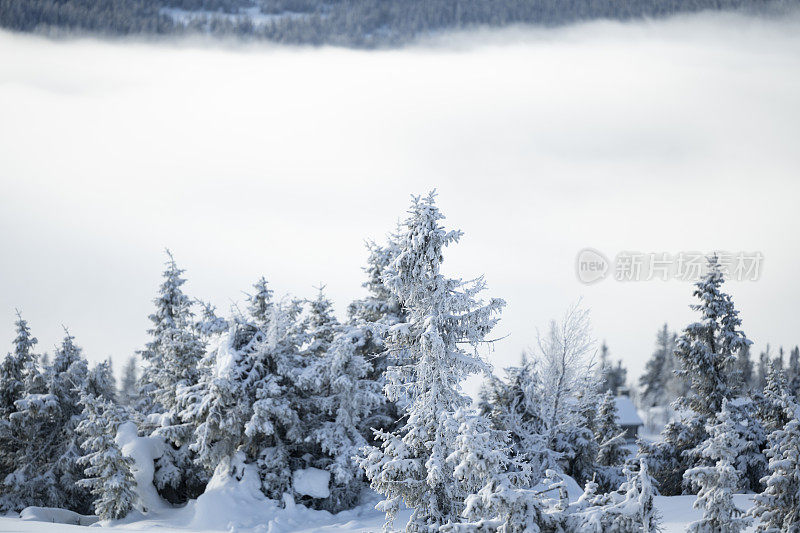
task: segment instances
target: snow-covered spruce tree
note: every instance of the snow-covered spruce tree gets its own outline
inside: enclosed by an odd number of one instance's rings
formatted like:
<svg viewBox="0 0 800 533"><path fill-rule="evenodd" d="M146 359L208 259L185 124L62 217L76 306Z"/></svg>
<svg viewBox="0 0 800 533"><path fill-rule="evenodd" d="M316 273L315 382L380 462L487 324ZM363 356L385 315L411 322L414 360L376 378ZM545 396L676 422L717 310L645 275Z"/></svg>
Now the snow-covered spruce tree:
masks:
<svg viewBox="0 0 800 533"><path fill-rule="evenodd" d="M724 278L718 259L716 255L709 257L707 271L695 285L694 295L701 303L689 306L701 314L701 321L688 325L678 340L675 355L681 365L676 374L690 383L690 393L676 400L676 406L685 412L684 419L671 422L664 428L661 441L649 446L647 452L651 468L664 495L674 495L690 488L682 483L683 473L688 469L704 463L697 450L698 445L708 437L705 427L705 421L712 419L721 408L723 401L733 397L739 385L739 377L735 370L736 353L745 346L751 343L740 329L741 320L730 296L721 290Z"/></svg>
<svg viewBox="0 0 800 533"><path fill-rule="evenodd" d="M740 476L732 462L747 445L737 432L736 421L727 401L724 399L721 411L717 415L714 421L706 426L710 437L699 446L699 452L702 457L714 462L713 466L697 466L686 471L683 476L699 490L694 507L703 511L703 518L688 525L687 531L694 533L737 533L748 526L752 520L734 505L732 495L741 488Z"/></svg>
<svg viewBox="0 0 800 533"><path fill-rule="evenodd" d="M595 439L598 444L597 463L597 477L601 490L607 491L619 486L624 480L622 473L622 469L629 452L624 448L625 443L624 432L620 427L617 421L616 401L611 391L607 391L600 405L597 415L597 427L595 433Z"/></svg>
<svg viewBox="0 0 800 533"><path fill-rule="evenodd" d="M765 533L800 533L800 405L788 394L784 394L781 400L785 410L788 421L785 426L772 432L769 437L769 447L766 451L769 461L769 475L762 480L766 487L762 493L755 496L755 504L750 513L759 520L756 530Z"/></svg>
<svg viewBox="0 0 800 533"><path fill-rule="evenodd" d="M594 343L591 336L589 312L577 303L569 308L560 322L552 321L547 335L538 339L538 351L536 358L540 379L539 397L548 441L548 448L562 454L561 462L563 471L581 483L591 478L594 472L597 445L586 415L585 405L596 401L592 391L597 390L597 379L592 370L591 353Z"/></svg>
<svg viewBox="0 0 800 533"><path fill-rule="evenodd" d="M103 520L123 518L132 509L136 494L136 483L132 474L133 460L123 455L115 441L117 428L124 420L121 410L110 399L95 395L90 390L84 390L81 399L84 417L75 430L82 437L82 448L87 453L78 460L85 468L84 472L87 477L77 482L81 486L91 490L93 511Z"/></svg>
<svg viewBox="0 0 800 533"><path fill-rule="evenodd" d="M135 404L137 399L137 359L135 355L130 357L124 367L119 389L117 396L119 404L123 406L131 406Z"/></svg>
<svg viewBox="0 0 800 533"><path fill-rule="evenodd" d="M741 320L730 296L721 290L724 278L717 256L708 258L708 271L696 284L694 294L701 302L690 307L701 314L701 321L688 325L678 339L676 354L681 364L679 375L691 382L691 394L679 400L681 405L692 410L697 416L709 418L716 415L721 409L723 401L731 398L737 387L739 377L735 370L736 353L751 343L740 329Z"/></svg>
<svg viewBox="0 0 800 533"><path fill-rule="evenodd" d="M192 424L181 420L180 413L189 407L183 402L196 397L185 393L185 389L191 389L197 385L200 379L200 361L204 352L204 345L193 327L192 301L183 293L181 288L185 281L171 254L167 250L168 258L158 296L154 301L156 308L149 318L154 326L148 331L151 338L140 355L147 364L143 372L139 394L141 399L136 407L145 410L144 431L163 438L170 444L156 464L155 483L161 495L173 503L182 502L201 493L208 478L207 473L195 464L189 447L194 429Z"/></svg>
<svg viewBox="0 0 800 533"><path fill-rule="evenodd" d="M322 456L314 462L317 467L326 468L331 474L331 495L323 504L324 508L334 511L350 508L357 502L363 487L363 473L354 459L368 442L362 433L362 421L384 402L380 384L368 377L371 366L358 351L366 341L361 327L344 327L335 337L324 354L304 369L298 381L309 396L306 420L311 420L309 437L320 449Z"/></svg>
<svg viewBox="0 0 800 533"><path fill-rule="evenodd" d="M32 351L38 340L31 335L29 326L17 310L16 336L13 342L14 350L5 357L0 364L0 481L16 468L18 444L11 425L10 416L17 410L15 402L21 399L26 394L25 383L28 374L35 371L36 356Z"/></svg>
<svg viewBox="0 0 800 533"><path fill-rule="evenodd" d="M248 297L247 315L237 315L226 322L227 330L209 333L209 348L201 361L202 376L198 386L183 388L181 403L187 406L180 418L196 425L191 448L196 454L196 461L211 471L221 463L241 461L257 465L264 494L278 501L285 492L291 492L291 474L305 451L300 450L306 435L299 416L299 390L296 385L300 367L299 347L304 337L297 324L302 305L300 301L274 302L263 277L255 286L257 293Z"/></svg>
<svg viewBox="0 0 800 533"><path fill-rule="evenodd" d="M38 341L32 336L27 323L17 311L16 336L13 342L14 350L5 357L0 365L0 420L7 420L10 414L15 411L14 403L21 398L24 393L24 384L26 368L35 361L36 357L32 350Z"/></svg>
<svg viewBox="0 0 800 533"><path fill-rule="evenodd" d="M304 444L307 433L300 419L301 391L295 386L301 367L300 347L304 338L298 322L303 302L291 300L276 302L273 306L266 337L255 345L254 362L253 397L252 414L245 424L245 448L250 457L255 458L261 479L263 492L270 498L278 499L292 488L292 470L307 466L302 457L305 453Z"/></svg>
<svg viewBox="0 0 800 533"><path fill-rule="evenodd" d="M74 342L74 338L67 331L61 347L56 353L52 367L52 379L49 385L49 391L57 400L59 407L59 415L55 425L58 431L53 440L56 444L52 460L52 473L61 496L61 503L52 506L67 508L86 515L90 506L90 499L87 491L77 483L84 476L82 467L79 462L82 452L76 429L83 416L80 400L80 391L86 387L88 372L88 363L82 355L82 351Z"/></svg>
<svg viewBox="0 0 800 533"><path fill-rule="evenodd" d="M763 392L763 396L758 403L758 417L767 433L770 433L785 426L790 419L786 411L785 397L791 393L788 384L785 372L774 365L770 365L766 378L766 383Z"/></svg>
<svg viewBox="0 0 800 533"><path fill-rule="evenodd" d="M50 461L56 450L56 440L58 436L57 422L60 414L58 401L54 395L48 394L46 381L41 373L35 372L26 383L24 398L16 402L16 411L10 415L10 450L14 469L3 479L0 500L0 509L18 511L30 505L46 506L56 504L62 499L56 486Z"/></svg>
<svg viewBox="0 0 800 533"><path fill-rule="evenodd" d="M738 398L737 400L727 403L736 436L743 445L736 456L732 458L732 462L738 473L742 489L751 492L760 492L763 488L761 480L767 472L767 459L763 451L766 447L768 434L758 417L758 408L756 403L749 398Z"/></svg>
<svg viewBox="0 0 800 533"><path fill-rule="evenodd" d="M405 425L393 432L379 432L378 436L383 442L380 448L366 447L360 462L373 488L387 498L378 507L387 513L387 528L394 519L402 500L413 509L406 531L429 531L449 522L457 522L465 493L454 477L452 464L445 460L454 451L458 425L453 418L456 411L471 402L460 390L460 382L472 373L490 370L476 351L498 320L495 316L504 306L503 300L493 299L485 304L477 298L486 286L482 277L471 281L446 278L440 272L444 247L460 239L461 231L444 231L439 222L443 216L435 204L435 192L423 198L415 197L398 241L398 254L383 276L384 283L407 311L407 321L392 326L388 348L394 351L405 351L409 357L409 363L388 370L385 390L388 400L407 399Z"/></svg>
<svg viewBox="0 0 800 533"><path fill-rule="evenodd" d="M254 285L255 292L247 296L247 314L237 313L229 321L218 317L213 307L205 303L203 318L194 328L206 338L208 348L200 363L201 377L197 386L181 388L182 395L181 404L187 406L181 413L181 419L196 425L190 450L196 453L196 460L210 471L226 459L233 460L235 455L246 445L245 426L254 413L252 407L255 400L255 389L260 380L264 379L269 371L265 366L265 347L268 327L273 310L272 293L265 278L261 277ZM255 462L255 453L245 454L244 461Z"/></svg>

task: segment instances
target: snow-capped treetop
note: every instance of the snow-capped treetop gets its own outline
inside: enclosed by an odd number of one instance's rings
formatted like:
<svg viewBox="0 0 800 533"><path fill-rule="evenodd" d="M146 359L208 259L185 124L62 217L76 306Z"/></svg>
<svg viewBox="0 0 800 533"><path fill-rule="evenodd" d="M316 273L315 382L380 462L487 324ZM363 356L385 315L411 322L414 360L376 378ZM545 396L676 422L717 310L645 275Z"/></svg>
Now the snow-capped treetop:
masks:
<svg viewBox="0 0 800 533"><path fill-rule="evenodd" d="M186 271L178 267L170 251L166 250L168 257L166 268L162 274L163 279L158 296L154 301L156 308L155 312L148 317L154 325L148 332L153 338L142 355L147 354L145 358L149 360L153 356L151 352L155 351L165 335L169 335L172 329L181 328L190 326L187 320L192 316L191 310L192 302L190 298L184 294L181 288L186 281L181 275Z"/></svg>
<svg viewBox="0 0 800 533"><path fill-rule="evenodd" d="M273 291L269 289L267 280L262 276L253 286L255 292L247 296L248 305L247 309L250 315L259 327L266 329L271 311Z"/></svg>
<svg viewBox="0 0 800 533"><path fill-rule="evenodd" d="M8 354L0 364L0 419L6 418L14 409L14 402L21 398L25 391L25 382L28 374L35 371L36 356L33 352L33 347L38 342L36 338L32 337L27 323L17 310L17 319L15 323L17 335L14 340L14 351Z"/></svg>
<svg viewBox="0 0 800 533"><path fill-rule="evenodd" d="M74 344L74 337L70 334L68 329L64 327L65 335L61 347L56 350L55 356L53 362L52 369L55 374L66 372L72 364L82 359L82 352L81 348Z"/></svg>
<svg viewBox="0 0 800 533"><path fill-rule="evenodd" d="M14 354L21 368L25 367L27 363L34 360L33 347L39 342L36 338L32 336L27 321L23 319L19 311L16 310L17 318L15 323L16 331L16 336L13 342L14 348Z"/></svg>
<svg viewBox="0 0 800 533"><path fill-rule="evenodd" d="M171 253L167 251L168 259L158 297L154 301L157 310L149 317L154 326L148 332L152 338L141 353L143 359L150 363L143 376L144 382L152 382L157 388L155 398L165 410L175 412L179 409L175 392L180 387L191 387L199 381L199 363L204 351L204 346L193 326L192 300L180 289L186 280L182 276L183 270L178 268Z"/></svg>
<svg viewBox="0 0 800 533"><path fill-rule="evenodd" d="M315 299L307 301L309 312L303 324L303 329L308 338L308 344L304 347L306 352L314 356L320 357L325 353L333 340L334 336L339 328L339 323L333 312L333 304L327 297L324 292L324 286L321 286Z"/></svg>

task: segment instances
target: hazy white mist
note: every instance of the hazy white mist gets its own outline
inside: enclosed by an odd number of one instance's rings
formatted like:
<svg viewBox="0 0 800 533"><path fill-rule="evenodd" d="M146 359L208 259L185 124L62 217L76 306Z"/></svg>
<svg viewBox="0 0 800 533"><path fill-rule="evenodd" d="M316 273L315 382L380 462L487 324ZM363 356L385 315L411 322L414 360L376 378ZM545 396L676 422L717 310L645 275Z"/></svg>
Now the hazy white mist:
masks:
<svg viewBox="0 0 800 533"><path fill-rule="evenodd" d="M215 302L223 311L263 273L277 292L312 297L316 284L325 283L342 319L349 300L362 294L363 239L381 239L404 214L410 195L438 188L447 226L464 229L466 237L446 255L447 271L467 277L485 273L492 296L504 297L509 304L496 335L507 335L491 358L498 368L513 362L546 323L580 295L591 309L596 333L638 378L661 323L680 329L691 319L691 285L675 281L581 285L573 272L576 252L589 245L612 257L621 250L664 252L726 250L760 251L766 256L761 281L728 284L755 346L800 343L798 263L800 146L800 18L771 21L723 14L703 15L637 24L597 23L548 31L519 29L454 35L395 51L150 44L88 40L58 41L0 32L0 343L10 350L14 307L19 307L48 352L68 325L91 361L113 356L117 364L142 346L167 246L188 274L187 293Z"/></svg>

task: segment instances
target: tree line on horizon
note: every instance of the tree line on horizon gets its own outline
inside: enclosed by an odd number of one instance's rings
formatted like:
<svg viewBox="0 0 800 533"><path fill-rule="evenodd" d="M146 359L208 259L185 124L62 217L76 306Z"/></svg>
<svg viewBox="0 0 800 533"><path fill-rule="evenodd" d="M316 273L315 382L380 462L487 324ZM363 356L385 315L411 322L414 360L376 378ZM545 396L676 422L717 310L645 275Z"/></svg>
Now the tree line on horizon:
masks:
<svg viewBox="0 0 800 533"><path fill-rule="evenodd" d="M108 0L104 2L89 0L0 0L0 28L57 36L84 34L115 37L136 35L145 36L200 35L263 40L289 44L346 46L366 48L402 45L421 35L480 27L504 27L517 24L531 24L545 27L599 19L636 20L709 10L738 10L754 13L782 13L797 6L797 0L669 0L665 1L633 0L622 2L607 0L408 0L401 1L371 0ZM180 9L180 17L169 11Z"/></svg>

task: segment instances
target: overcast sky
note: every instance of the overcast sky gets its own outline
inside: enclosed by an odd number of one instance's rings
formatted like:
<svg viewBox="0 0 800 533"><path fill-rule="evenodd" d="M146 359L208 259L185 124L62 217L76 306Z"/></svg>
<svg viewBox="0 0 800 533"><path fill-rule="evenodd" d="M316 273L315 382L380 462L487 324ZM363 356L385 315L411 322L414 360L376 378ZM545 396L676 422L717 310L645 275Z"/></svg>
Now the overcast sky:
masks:
<svg viewBox="0 0 800 533"><path fill-rule="evenodd" d="M364 238L381 240L408 208L410 197L437 187L447 227L464 229L464 239L446 253L446 272L467 278L485 273L491 295L508 300L492 362L502 369L535 341L536 331L580 296L591 309L595 333L637 378L653 349L656 331L665 321L678 330L691 321L691 284L677 280L622 283L609 278L591 286L580 284L574 271L577 252L590 246L613 258L618 252L759 251L765 256L760 280L727 283L755 346L800 344L798 213L800 162L800 28L797 17L776 22L722 15L700 15L644 24L598 23L549 31L517 30L450 36L399 51L362 51L99 42L91 40L58 42L0 32L0 340L10 350L15 306L28 318L43 349L51 352L67 324L92 362L111 356L118 364L142 346L167 246L188 275L187 292L226 309L263 273L277 292L309 297L324 283L342 318L348 301L362 295Z"/></svg>

